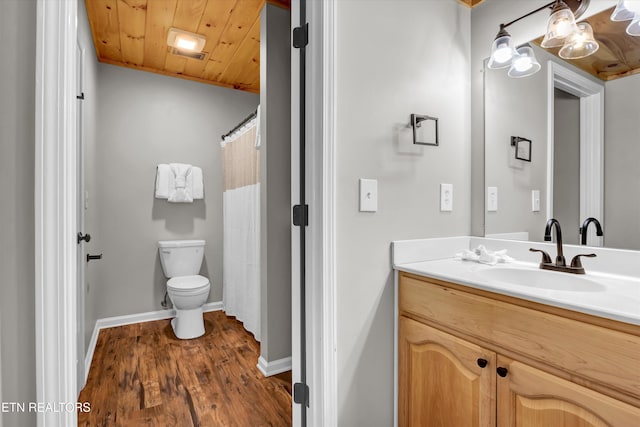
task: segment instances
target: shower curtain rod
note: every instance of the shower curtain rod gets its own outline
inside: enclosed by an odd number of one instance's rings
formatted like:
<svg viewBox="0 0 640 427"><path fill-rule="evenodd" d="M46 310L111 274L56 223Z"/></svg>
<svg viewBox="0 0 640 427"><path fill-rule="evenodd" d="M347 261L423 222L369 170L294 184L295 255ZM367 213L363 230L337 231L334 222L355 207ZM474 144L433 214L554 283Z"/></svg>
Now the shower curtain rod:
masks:
<svg viewBox="0 0 640 427"><path fill-rule="evenodd" d="M232 135L232 134L243 126L251 120L257 116L257 108L256 110L244 119L236 126L230 131L222 136L222 137L223 142L225 138Z"/></svg>

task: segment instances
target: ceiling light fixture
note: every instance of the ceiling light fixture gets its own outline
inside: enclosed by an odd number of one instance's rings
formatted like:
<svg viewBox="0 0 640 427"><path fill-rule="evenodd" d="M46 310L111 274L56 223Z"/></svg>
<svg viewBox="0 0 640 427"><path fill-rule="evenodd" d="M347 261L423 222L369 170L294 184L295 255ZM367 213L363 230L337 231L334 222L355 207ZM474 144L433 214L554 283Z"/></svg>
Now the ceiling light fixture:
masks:
<svg viewBox="0 0 640 427"><path fill-rule="evenodd" d="M640 36L640 0L618 0L617 6L612 14L610 19L615 22L631 20L632 21L628 26L626 30L627 34L634 36Z"/></svg>
<svg viewBox="0 0 640 427"><path fill-rule="evenodd" d="M593 32L589 24L576 24L576 18L582 15L588 6L590 0L573 0L568 2L574 7L572 9L562 0L555 0L547 4L505 24L500 24L500 29L493 43L490 58L487 66L491 69L497 69L510 67L508 74L511 77L525 77L533 74L541 68L535 56L533 49L528 44L517 49L513 47L511 36L505 29L511 25L525 18L543 10L551 8L551 14L547 23L547 30L540 46L547 48L563 46L564 51L568 58L575 58L587 56L594 53L599 47L593 36ZM640 4L640 0L625 0L635 2ZM640 23L636 26L640 27Z"/></svg>
<svg viewBox="0 0 640 427"><path fill-rule="evenodd" d="M205 36L204 36L175 28L170 28L167 37L167 44L171 47L181 50L191 52L202 52L206 42Z"/></svg>

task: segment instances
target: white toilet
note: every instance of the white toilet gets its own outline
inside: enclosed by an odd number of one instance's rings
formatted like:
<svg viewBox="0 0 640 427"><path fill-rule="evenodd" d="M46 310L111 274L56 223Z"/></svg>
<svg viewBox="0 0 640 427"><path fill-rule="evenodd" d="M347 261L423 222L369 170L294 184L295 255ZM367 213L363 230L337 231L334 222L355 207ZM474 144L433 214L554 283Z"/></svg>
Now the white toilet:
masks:
<svg viewBox="0 0 640 427"><path fill-rule="evenodd" d="M207 300L210 289L210 283L207 277L198 275L203 260L205 240L175 240L173 241L159 241L158 245L161 263L165 276L170 279L167 282L167 292L176 310L176 316L171 322L175 335L181 339L188 339L200 337L205 333L202 307Z"/></svg>

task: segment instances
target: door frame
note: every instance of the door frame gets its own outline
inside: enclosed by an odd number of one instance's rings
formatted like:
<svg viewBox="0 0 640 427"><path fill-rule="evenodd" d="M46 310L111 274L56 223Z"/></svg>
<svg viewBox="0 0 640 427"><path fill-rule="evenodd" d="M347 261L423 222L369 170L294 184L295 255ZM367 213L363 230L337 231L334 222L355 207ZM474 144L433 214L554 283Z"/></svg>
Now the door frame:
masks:
<svg viewBox="0 0 640 427"><path fill-rule="evenodd" d="M306 242L307 266L306 286L307 290L307 379L310 391L307 421L309 426L338 426L338 369L336 285L337 281L336 186L337 155L336 132L336 96L337 92L335 76L337 0L325 0L321 2L307 1L307 21L309 25L309 43L306 49L306 84L307 200L309 207L309 223ZM299 285L297 231L294 226L292 237L292 265L294 269L292 280L292 300L296 301ZM296 73L292 71L292 106L299 98L299 88ZM298 155L298 130L292 128L292 157ZM298 26L299 22L294 7L300 0L293 0L292 5L292 27ZM298 192L296 175L292 175L292 200L296 200ZM295 350L298 330L293 327L293 341ZM292 113L292 124L298 123L295 109ZM298 58L297 48L292 50L292 59ZM297 167L292 163L292 173L297 175ZM294 306L294 320L297 314ZM296 374L294 361L294 381Z"/></svg>
<svg viewBox="0 0 640 427"><path fill-rule="evenodd" d="M76 163L78 154L76 145L77 15L78 0L37 0L35 190L36 386L38 402L76 402L78 395L76 363L77 354L77 283L76 234L77 230ZM308 110L307 128L310 155L308 159L308 199L310 203L310 224L308 241L308 330L309 342L315 343L308 352L308 377L311 388L309 426L335 426L338 421L338 394L336 272L336 214L335 209L336 177L335 105L336 19L337 0L328 0L321 2L310 2L307 14L310 25L310 38L307 68ZM37 421L40 427L66 426L78 424L76 412L38 412ZM292 98L297 95L296 78L292 82ZM299 7L299 0L292 0L292 16L295 7ZM292 262L300 255L294 251ZM292 147L298 143L292 137Z"/></svg>
<svg viewBox="0 0 640 427"><path fill-rule="evenodd" d="M76 174L77 149L76 144L77 16L77 0L63 0L59 1L37 0L36 43L35 180L35 243L36 395L38 402L55 404L76 402L78 397L76 364L77 350L76 330L77 324L77 288L76 229L77 225ZM74 411L37 412L37 426L68 426L77 424L77 417L74 404Z"/></svg>
<svg viewBox="0 0 640 427"><path fill-rule="evenodd" d="M547 219L552 218L553 210L554 125L554 89L558 88L579 98L580 103L580 222L589 217L596 217L604 224L604 94L604 85L589 79L568 68L554 61L549 61L547 84L547 208ZM588 244L602 246L601 239L595 235L595 231L592 227L588 236Z"/></svg>

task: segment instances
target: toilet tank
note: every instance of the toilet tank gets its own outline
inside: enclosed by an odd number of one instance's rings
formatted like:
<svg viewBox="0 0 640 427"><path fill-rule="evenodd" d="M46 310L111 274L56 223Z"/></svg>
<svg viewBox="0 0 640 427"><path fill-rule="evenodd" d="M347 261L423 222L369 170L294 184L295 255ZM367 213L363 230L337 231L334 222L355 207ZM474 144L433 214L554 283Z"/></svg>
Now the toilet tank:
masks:
<svg viewBox="0 0 640 427"><path fill-rule="evenodd" d="M169 278L181 276L196 275L200 272L201 265L203 260L205 243L205 240L173 240L171 241L159 241L158 246L161 264L165 276Z"/></svg>

